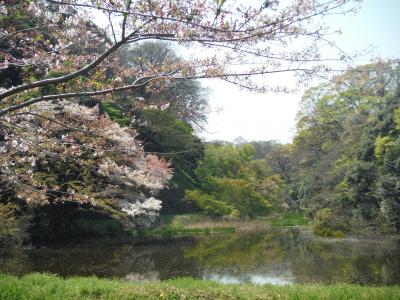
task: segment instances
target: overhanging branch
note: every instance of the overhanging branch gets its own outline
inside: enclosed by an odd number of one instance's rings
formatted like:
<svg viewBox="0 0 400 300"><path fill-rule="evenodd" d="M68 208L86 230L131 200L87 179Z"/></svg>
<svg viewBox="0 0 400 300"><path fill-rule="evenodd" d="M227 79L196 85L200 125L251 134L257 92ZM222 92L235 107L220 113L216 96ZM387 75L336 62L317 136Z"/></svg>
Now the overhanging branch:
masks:
<svg viewBox="0 0 400 300"><path fill-rule="evenodd" d="M29 100L9 107L4 109L0 110L0 116L4 115L11 112L27 107L33 104L45 101L50 101L55 100L66 99L85 96L94 96L108 94L121 91L132 89L143 86L150 82L160 78L167 77L173 74L171 71L170 73L158 76L150 77L143 77L136 79L133 84L115 88L111 88L95 91L77 92L71 93L67 93L52 95L48 95L35 98Z"/></svg>
<svg viewBox="0 0 400 300"><path fill-rule="evenodd" d="M126 43L130 43L138 41L142 39L138 34L140 30L155 19L150 19L137 28L131 33L117 42L113 44L110 48L105 51L96 59L89 64L82 68L72 73L63 76L47 79L41 80L34 82L20 85L0 93L0 100L23 91L29 90L35 88L45 86L51 84L56 84L66 82L75 78L82 75L86 74L95 68L119 48Z"/></svg>

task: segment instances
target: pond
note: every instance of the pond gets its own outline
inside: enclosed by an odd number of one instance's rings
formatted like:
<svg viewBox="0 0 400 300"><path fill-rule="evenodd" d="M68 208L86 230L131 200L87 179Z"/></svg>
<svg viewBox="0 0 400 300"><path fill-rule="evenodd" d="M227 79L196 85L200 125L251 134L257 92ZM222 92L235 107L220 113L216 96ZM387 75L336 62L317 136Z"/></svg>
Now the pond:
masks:
<svg viewBox="0 0 400 300"><path fill-rule="evenodd" d="M155 242L138 244L128 243L103 243L95 242L39 248L21 248L1 247L0 252L0 272L19 275L34 272L46 272L63 276L76 275L121 278L128 280L163 280L176 277L188 276L196 278L209 279L224 283L239 283L243 282L260 284L325 283L345 282L349 283L387 285L400 284L400 242L363 239L332 239L316 238L308 228L287 228L270 230L205 236L194 239Z"/></svg>

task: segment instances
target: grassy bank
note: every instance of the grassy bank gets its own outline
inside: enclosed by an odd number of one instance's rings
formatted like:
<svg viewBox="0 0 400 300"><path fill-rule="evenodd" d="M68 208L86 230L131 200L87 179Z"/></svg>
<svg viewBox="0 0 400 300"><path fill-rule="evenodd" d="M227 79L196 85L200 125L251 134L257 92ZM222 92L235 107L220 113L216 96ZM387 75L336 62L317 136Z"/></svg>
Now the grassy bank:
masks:
<svg viewBox="0 0 400 300"><path fill-rule="evenodd" d="M212 282L185 278L159 282L136 282L132 283L115 280L98 279L93 277L79 277L64 279L52 275L42 274L33 274L20 278L8 275L0 275L0 299L170 299L293 299L400 299L400 287L369 287L345 284L325 286L311 285L278 286L230 285L222 285Z"/></svg>
<svg viewBox="0 0 400 300"><path fill-rule="evenodd" d="M160 237L164 238L179 237L188 237L202 235L206 235L222 233L231 233L235 232L235 227L213 227L191 228L167 226L159 228L150 230L139 231L138 236L144 238L149 238Z"/></svg>
<svg viewBox="0 0 400 300"><path fill-rule="evenodd" d="M269 217L267 218L267 222L269 222L272 227L283 227L302 226L306 226L310 224L311 220L300 213L281 213L281 214L274 216Z"/></svg>
<svg viewBox="0 0 400 300"><path fill-rule="evenodd" d="M187 237L212 234L229 233L244 231L248 231L267 230L271 228L298 226L304 226L309 225L310 220L301 214L289 213L282 213L264 217L260 217L253 219L226 218L205 216L200 214L165 215L160 216L160 223L155 229L145 230L138 232L139 237L144 238L158 238Z"/></svg>
<svg viewBox="0 0 400 300"><path fill-rule="evenodd" d="M268 227L279 227L302 226L306 226L311 224L311 220L300 213L292 213L287 212L283 213L276 213L268 216L251 219L229 218L205 216L200 214L198 214L165 215L161 216L160 227L185 228L213 228L232 227L239 231L242 230L251 230L257 227L267 228Z"/></svg>
<svg viewBox="0 0 400 300"><path fill-rule="evenodd" d="M233 228L237 231L243 231L252 230L260 228L265 229L271 226L265 220L265 218L246 219L234 218L215 217L198 214L182 214L180 215L174 215L162 216L160 226L163 227L192 228L200 229L209 228Z"/></svg>

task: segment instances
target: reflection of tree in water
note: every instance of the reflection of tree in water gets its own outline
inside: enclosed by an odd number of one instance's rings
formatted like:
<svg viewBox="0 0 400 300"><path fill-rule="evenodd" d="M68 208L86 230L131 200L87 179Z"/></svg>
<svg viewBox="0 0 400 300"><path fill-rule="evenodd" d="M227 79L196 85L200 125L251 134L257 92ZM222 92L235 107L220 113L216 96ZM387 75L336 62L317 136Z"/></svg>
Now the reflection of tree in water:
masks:
<svg viewBox="0 0 400 300"><path fill-rule="evenodd" d="M32 267L29 258L28 254L21 248L13 245L0 245L0 273L13 274L19 275L28 273L32 271Z"/></svg>
<svg viewBox="0 0 400 300"><path fill-rule="evenodd" d="M277 237L280 247L285 256L284 260L288 261L293 274L297 282L318 282L331 283L335 282L389 284L400 283L400 248L398 243L366 240L348 240L344 239L340 240L324 239L315 238L310 231L299 229L291 229L284 234L280 233Z"/></svg>
<svg viewBox="0 0 400 300"><path fill-rule="evenodd" d="M257 232L242 234L234 234L223 238L219 237L208 238L201 241L193 247L185 250L185 257L193 259L207 271L225 275L230 274L246 279L246 272L253 274L272 274L285 276L289 273L293 275L293 279L297 282L322 282L327 283L336 282L390 284L400 283L400 250L399 245L393 242L385 242L361 240L331 240L314 238L311 232L303 229L296 228L285 230L275 230L271 232Z"/></svg>
<svg viewBox="0 0 400 300"><path fill-rule="evenodd" d="M58 274L63 276L80 275L84 276L95 275L101 277L115 277L124 278L129 275L127 279L144 279L148 277L151 279L164 279L181 276L190 276L197 277L197 270L190 260L183 260L183 248L187 247L191 243L187 242L182 242L177 244L137 246L131 245L82 245L52 249L47 248L39 249L21 249L16 252L5 254L3 250L0 255L1 259L0 272L15 274L24 274L32 272L48 272Z"/></svg>
<svg viewBox="0 0 400 300"><path fill-rule="evenodd" d="M361 240L334 240L313 238L311 234L303 231L298 231L297 238L289 238L290 234L282 242L287 245L292 244L287 249L286 255L290 259L290 263L294 276L298 282L318 282L331 283L335 282L389 284L400 283L400 251L399 244L394 242L389 242Z"/></svg>
<svg viewBox="0 0 400 300"><path fill-rule="evenodd" d="M268 269L268 267L272 262L277 264L281 263L284 256L284 253L277 240L274 232L247 232L245 233L239 233L223 236L216 236L201 240L193 247L186 250L184 255L188 259L193 259L204 268L211 268L228 269L232 272L240 273L247 270L258 270L264 268Z"/></svg>
<svg viewBox="0 0 400 300"><path fill-rule="evenodd" d="M131 280L150 279L161 280L173 277L186 276L201 278L213 275L240 281L251 281L257 276L263 280L267 277L298 282L321 282L326 283L337 282L391 284L400 284L400 242L357 240L338 240L314 238L311 231L297 228L261 232L251 232L212 236L205 236L196 241L181 241L141 245L124 244L112 245L102 243L35 249L27 249L8 247L0 247L0 273L23 274L34 272L49 272L64 276L77 275L95 275L101 277L117 277Z"/></svg>

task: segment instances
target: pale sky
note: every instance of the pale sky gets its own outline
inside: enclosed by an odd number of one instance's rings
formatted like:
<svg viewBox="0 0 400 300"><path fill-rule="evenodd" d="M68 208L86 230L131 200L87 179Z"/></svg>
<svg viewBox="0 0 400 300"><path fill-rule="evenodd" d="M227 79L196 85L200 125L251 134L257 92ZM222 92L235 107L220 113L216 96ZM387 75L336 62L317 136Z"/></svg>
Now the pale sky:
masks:
<svg viewBox="0 0 400 300"><path fill-rule="evenodd" d="M283 143L290 142L295 132L295 119L302 91L295 94L256 94L239 90L236 86L217 80L203 80L204 85L211 90L209 101L212 108L219 108L220 111L210 113L206 128L208 132L203 132L199 135L206 140L218 139L232 141L239 136L249 140L277 140ZM400 0L364 0L361 5L361 9L357 15L337 16L328 19L328 23L333 29L342 28L343 34L337 37L336 41L340 47L348 52L365 49L371 45L375 46L375 55L384 58L400 58ZM359 64L368 63L372 56L368 56L359 61Z"/></svg>

